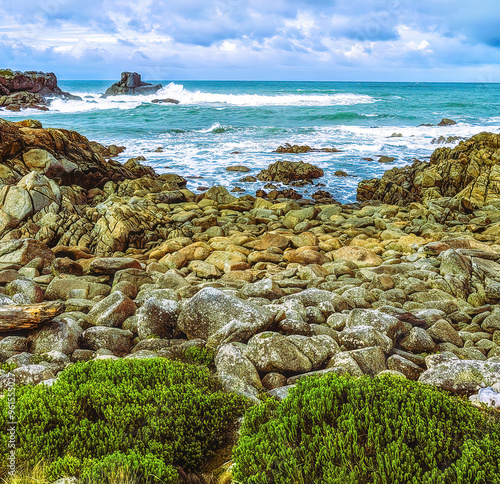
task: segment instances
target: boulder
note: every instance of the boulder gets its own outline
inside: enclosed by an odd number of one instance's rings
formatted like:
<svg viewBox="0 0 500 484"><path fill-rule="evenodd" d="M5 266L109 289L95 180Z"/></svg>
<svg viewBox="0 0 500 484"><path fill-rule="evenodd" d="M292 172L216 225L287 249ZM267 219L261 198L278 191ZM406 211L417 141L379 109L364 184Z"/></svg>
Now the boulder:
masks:
<svg viewBox="0 0 500 484"><path fill-rule="evenodd" d="M347 352L355 361L359 366L363 373L373 376L387 369L385 356L383 350L379 346L363 348Z"/></svg>
<svg viewBox="0 0 500 484"><path fill-rule="evenodd" d="M135 72L121 72L121 80L114 84L105 91L105 96L124 95L142 95L153 94L163 87L161 84L154 85L149 83L143 82L141 79L141 75Z"/></svg>
<svg viewBox="0 0 500 484"><path fill-rule="evenodd" d="M21 366L13 370L12 373L14 375L15 379L17 385L36 385L42 381L50 379L55 378L53 371L45 366L36 364L30 364L32 365Z"/></svg>
<svg viewBox="0 0 500 484"><path fill-rule="evenodd" d="M421 383L428 384L439 387L447 391L463 393L477 392L481 388L490 387L500 381L500 363L496 362L473 360L461 360L450 358L439 364L433 365L420 376L419 380Z"/></svg>
<svg viewBox="0 0 500 484"><path fill-rule="evenodd" d="M41 258L43 262L44 266L53 261L55 257L53 253L46 244L45 244L33 239L16 239L14 240L10 240L0 241L0 263L9 264L18 264L24 266L34 259Z"/></svg>
<svg viewBox="0 0 500 484"><path fill-rule="evenodd" d="M59 317L40 328L32 332L28 339L31 353L39 354L46 353L50 351L58 351L67 355L72 354L79 346L79 339L82 334L82 329L78 323L69 317Z"/></svg>
<svg viewBox="0 0 500 484"><path fill-rule="evenodd" d="M305 373L312 370L312 364L309 358L286 336L272 332L263 332L252 337L248 343L245 353L246 357L250 360L258 371L265 372L276 372Z"/></svg>
<svg viewBox="0 0 500 484"><path fill-rule="evenodd" d="M258 373L255 367L252 363L243 353L242 349L236 344L226 344L219 348L215 361L216 371L216 376L221 382L227 391L241 394L259 403L258 396L259 392L264 390Z"/></svg>
<svg viewBox="0 0 500 484"><path fill-rule="evenodd" d="M257 179L261 181L274 181L289 184L295 181L304 180L310 180L322 177L324 174L323 170L309 163L285 161L278 161L273 164L269 165L267 169L263 170L257 175Z"/></svg>
<svg viewBox="0 0 500 484"><path fill-rule="evenodd" d="M131 331L117 328L113 328L101 326L95 326L84 331L82 335L82 340L83 344L86 348L94 350L105 349L112 351L115 355L123 355L131 352L130 351L132 346L133 334Z"/></svg>
<svg viewBox="0 0 500 484"><path fill-rule="evenodd" d="M393 341L387 336L371 326L356 326L354 327L347 327L338 335L339 344L345 347L347 350L351 350L376 346L380 347L387 354L393 347Z"/></svg>
<svg viewBox="0 0 500 484"><path fill-rule="evenodd" d="M280 288L276 282L269 278L265 278L257 282L245 285L240 291L242 296L247 297L259 297L271 300L272 299L279 299L285 295L284 291Z"/></svg>
<svg viewBox="0 0 500 484"><path fill-rule="evenodd" d="M214 288L207 287L200 291L184 304L178 319L178 328L192 338L202 338L214 346L235 341L246 341L256 333L267 329L274 319L274 314L266 309L248 303Z"/></svg>
<svg viewBox="0 0 500 484"><path fill-rule="evenodd" d="M127 257L105 257L93 259L90 264L89 271L94 274L101 274L112 275L121 270L128 269L141 269L140 263L135 259Z"/></svg>
<svg viewBox="0 0 500 484"><path fill-rule="evenodd" d="M169 299L164 299L155 296L147 298L136 314L138 334L139 338L143 339L151 337L168 338L172 338L176 336L178 332L176 326L179 310L179 305L176 301Z"/></svg>
<svg viewBox="0 0 500 484"><path fill-rule="evenodd" d="M128 297L120 291L116 291L111 294L96 304L87 315L86 320L88 323L94 326L98 326L119 327L129 316L133 315L137 308L136 304Z"/></svg>
<svg viewBox="0 0 500 484"><path fill-rule="evenodd" d="M373 251L369 249L363 247L351 246L345 246L333 252L333 256L334 260L342 260L354 262L357 266L361 268L379 266L383 263L383 259Z"/></svg>
<svg viewBox="0 0 500 484"><path fill-rule="evenodd" d="M50 283L46 290L45 295L45 300L56 300L60 299L64 300L68 299L73 291L80 293L78 297L86 299L92 299L97 296L109 296L111 289L108 285L94 282L90 282L81 278L73 276L62 276L60 277L55 277Z"/></svg>

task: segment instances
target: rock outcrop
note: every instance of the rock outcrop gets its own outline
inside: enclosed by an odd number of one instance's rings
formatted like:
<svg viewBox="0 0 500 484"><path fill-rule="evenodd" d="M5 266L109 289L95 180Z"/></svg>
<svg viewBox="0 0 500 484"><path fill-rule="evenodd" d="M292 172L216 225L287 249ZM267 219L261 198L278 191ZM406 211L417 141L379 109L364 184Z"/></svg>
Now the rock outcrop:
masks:
<svg viewBox="0 0 500 484"><path fill-rule="evenodd" d="M20 181L22 177L33 171L57 181L62 185L70 185L74 184L87 189L104 186L105 182L137 178L134 174L117 162L106 161L102 155L88 139L76 132L63 129L43 129L40 124L26 126L27 123L15 123L0 119L0 183L11 185Z"/></svg>
<svg viewBox="0 0 500 484"><path fill-rule="evenodd" d="M464 209L472 209L484 206L498 199L500 195L500 135L491 133L480 133L452 148L438 148L434 152L429 163L416 160L411 166L400 168L395 168L386 172L381 179L362 180L358 187L357 197L359 201L377 200L390 204L406 204L410 202L423 202L444 197L452 198L461 204Z"/></svg>
<svg viewBox="0 0 500 484"><path fill-rule="evenodd" d="M57 84L57 76L53 73L48 73L32 71L21 72L8 69L0 70L0 107L4 107L9 110L16 111L26 108L33 108L43 110L47 110L48 101L46 97L61 97L67 99L72 99L81 100L81 98L70 94L61 90Z"/></svg>
<svg viewBox="0 0 500 484"><path fill-rule="evenodd" d="M122 72L120 81L114 84L105 91L105 96L120 95L138 95L153 94L163 87L161 84L154 85L149 83L143 82L141 79L141 75L135 72Z"/></svg>

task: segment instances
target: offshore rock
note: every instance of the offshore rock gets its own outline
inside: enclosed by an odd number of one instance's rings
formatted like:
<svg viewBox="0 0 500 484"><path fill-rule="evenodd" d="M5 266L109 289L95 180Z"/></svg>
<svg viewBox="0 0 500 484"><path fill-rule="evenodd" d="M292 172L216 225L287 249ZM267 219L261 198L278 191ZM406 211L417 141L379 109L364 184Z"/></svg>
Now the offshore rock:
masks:
<svg viewBox="0 0 500 484"><path fill-rule="evenodd" d="M301 161L297 162L285 161L278 161L268 166L268 168L263 170L257 175L257 179L261 181L275 181L289 184L292 182L300 180L310 180L322 177L324 174L323 170L309 163L305 163Z"/></svg>
<svg viewBox="0 0 500 484"><path fill-rule="evenodd" d="M122 72L120 81L114 84L105 91L105 96L116 95L136 95L153 94L157 91L162 88L162 84L154 85L141 81L141 75L135 72Z"/></svg>

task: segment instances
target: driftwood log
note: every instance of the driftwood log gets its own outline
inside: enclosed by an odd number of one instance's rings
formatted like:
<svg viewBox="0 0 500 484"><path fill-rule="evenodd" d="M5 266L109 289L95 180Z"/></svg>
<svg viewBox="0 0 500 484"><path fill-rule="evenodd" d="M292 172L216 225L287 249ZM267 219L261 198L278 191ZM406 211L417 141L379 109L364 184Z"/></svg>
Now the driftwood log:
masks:
<svg viewBox="0 0 500 484"><path fill-rule="evenodd" d="M60 301L55 301L36 304L24 305L10 305L0 306L0 332L14 331L19 330L33 329L52 319L65 311L65 304Z"/></svg>

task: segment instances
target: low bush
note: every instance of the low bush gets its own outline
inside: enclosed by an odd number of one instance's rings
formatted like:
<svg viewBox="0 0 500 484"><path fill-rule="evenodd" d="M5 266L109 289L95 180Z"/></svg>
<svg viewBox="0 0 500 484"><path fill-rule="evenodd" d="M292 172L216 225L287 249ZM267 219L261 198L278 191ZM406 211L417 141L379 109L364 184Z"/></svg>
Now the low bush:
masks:
<svg viewBox="0 0 500 484"><path fill-rule="evenodd" d="M280 402L270 400L249 410L243 424L241 438L233 453L235 463L234 476L236 482L243 484L307 484L311 483L346 484L425 484L483 484L500 482L500 425L466 401L450 396L442 391L413 382L391 377L357 379L329 375L321 378L311 378L300 381L287 398Z"/></svg>
<svg viewBox="0 0 500 484"><path fill-rule="evenodd" d="M138 482L176 483L178 479L177 467L187 470L198 468L208 461L233 428L235 419L243 414L247 404L242 397L224 392L206 368L158 358L142 360L99 360L76 364L64 371L51 387L41 385L17 389L16 415L17 419L17 439L16 458L17 466L30 467L43 460L48 466L48 473L51 479L77 474L88 483L109 482L106 476L124 471L137 477ZM7 469L8 442L6 397L0 400L0 469Z"/></svg>

